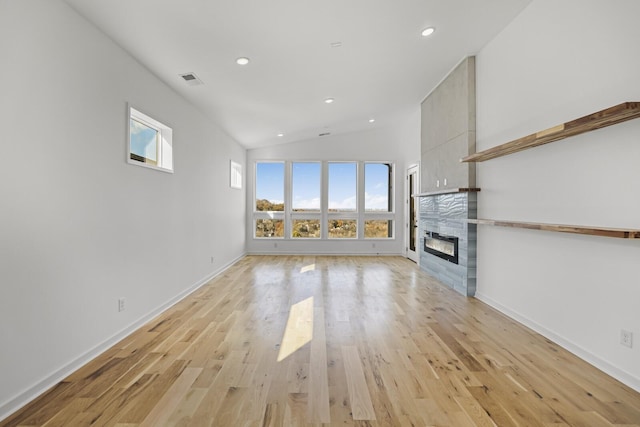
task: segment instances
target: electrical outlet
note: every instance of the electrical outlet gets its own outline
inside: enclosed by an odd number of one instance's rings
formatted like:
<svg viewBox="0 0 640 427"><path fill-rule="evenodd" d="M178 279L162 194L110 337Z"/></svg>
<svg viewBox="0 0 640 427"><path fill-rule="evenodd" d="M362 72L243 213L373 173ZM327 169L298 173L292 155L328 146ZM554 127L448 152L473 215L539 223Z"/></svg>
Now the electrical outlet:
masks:
<svg viewBox="0 0 640 427"><path fill-rule="evenodd" d="M125 310L125 298L119 298L118 301L118 311L121 312Z"/></svg>
<svg viewBox="0 0 640 427"><path fill-rule="evenodd" d="M210 261L213 265L214 262L214 256L211 256Z"/></svg>
<svg viewBox="0 0 640 427"><path fill-rule="evenodd" d="M633 336L632 332L624 330L621 330L620 337L620 341L621 345L631 348L632 348L633 340Z"/></svg>

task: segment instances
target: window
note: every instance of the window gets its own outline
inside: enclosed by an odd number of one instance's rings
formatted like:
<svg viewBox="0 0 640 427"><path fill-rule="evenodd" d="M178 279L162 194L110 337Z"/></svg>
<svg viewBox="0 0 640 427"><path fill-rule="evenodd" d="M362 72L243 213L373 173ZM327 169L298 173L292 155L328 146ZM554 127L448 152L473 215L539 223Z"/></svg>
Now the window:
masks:
<svg viewBox="0 0 640 427"><path fill-rule="evenodd" d="M393 163L384 162L326 161L256 161L255 166L255 202L253 216L254 238L275 238L289 240L309 239L314 240L394 239Z"/></svg>
<svg viewBox="0 0 640 427"><path fill-rule="evenodd" d="M320 219L292 219L292 238L320 238L321 234Z"/></svg>
<svg viewBox="0 0 640 427"><path fill-rule="evenodd" d="M366 219L365 222L365 238L373 238L377 239L386 238L393 238L393 220L377 219Z"/></svg>
<svg viewBox="0 0 640 427"><path fill-rule="evenodd" d="M393 177L393 169L390 163L372 163L365 163L365 181L364 185L365 195L365 210L364 233L365 239L376 239L393 238L393 216L389 214L393 213L393 191L392 187Z"/></svg>
<svg viewBox="0 0 640 427"><path fill-rule="evenodd" d="M255 188L256 200L255 211L284 211L284 162L263 162L256 164L256 183Z"/></svg>
<svg viewBox="0 0 640 427"><path fill-rule="evenodd" d="M327 237L330 239L356 239L358 236L358 212L358 168L357 162L329 162L327 167L328 179L328 206Z"/></svg>
<svg viewBox="0 0 640 427"><path fill-rule="evenodd" d="M328 222L328 238L332 239L345 238L357 238L357 220L353 219L330 219Z"/></svg>
<svg viewBox="0 0 640 427"><path fill-rule="evenodd" d="M291 238L321 238L321 199L320 195L321 191L321 162L292 162L291 168Z"/></svg>
<svg viewBox="0 0 640 427"><path fill-rule="evenodd" d="M353 212L357 211L357 163L353 162L328 162L328 212Z"/></svg>
<svg viewBox="0 0 640 427"><path fill-rule="evenodd" d="M127 149L127 159L128 163L146 167L167 172L173 172L172 129L147 115L129 106L128 140Z"/></svg>
<svg viewBox="0 0 640 427"><path fill-rule="evenodd" d="M256 219L255 224L255 237L267 237L265 238L274 237L280 238L284 237L284 221L281 219L272 219L269 218L265 219Z"/></svg>
<svg viewBox="0 0 640 427"><path fill-rule="evenodd" d="M370 212L390 212L393 210L392 203L393 198L392 195L391 178L392 168L390 164L386 163L365 163L365 211Z"/></svg>
<svg viewBox="0 0 640 427"><path fill-rule="evenodd" d="M297 212L320 211L320 192L321 188L320 181L321 173L320 163L316 162L294 162L292 165L292 211Z"/></svg>
<svg viewBox="0 0 640 427"><path fill-rule="evenodd" d="M285 178L284 162L257 162L255 171L254 238L284 238L284 200Z"/></svg>
<svg viewBox="0 0 640 427"><path fill-rule="evenodd" d="M230 163L230 187L236 189L242 189L242 165L231 160Z"/></svg>

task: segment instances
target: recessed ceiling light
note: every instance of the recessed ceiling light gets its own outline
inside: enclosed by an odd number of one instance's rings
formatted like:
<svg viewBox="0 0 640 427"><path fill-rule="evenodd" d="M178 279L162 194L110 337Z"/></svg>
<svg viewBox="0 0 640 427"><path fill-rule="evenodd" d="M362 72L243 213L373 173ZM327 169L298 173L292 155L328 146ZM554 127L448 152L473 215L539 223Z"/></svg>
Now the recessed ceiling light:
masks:
<svg viewBox="0 0 640 427"><path fill-rule="evenodd" d="M371 118L370 120L369 118L369 123L374 123L375 121L375 119Z"/></svg>
<svg viewBox="0 0 640 427"><path fill-rule="evenodd" d="M239 65L246 65L250 62L249 58L245 57L240 57L236 59L236 63Z"/></svg>
<svg viewBox="0 0 640 427"><path fill-rule="evenodd" d="M431 35L435 32L435 28L433 27L428 27L423 30L421 34L422 34L422 36L426 37Z"/></svg>
<svg viewBox="0 0 640 427"><path fill-rule="evenodd" d="M334 48L337 48L342 46L342 42L341 41L338 41L330 43L330 46Z"/></svg>
<svg viewBox="0 0 640 427"><path fill-rule="evenodd" d="M285 135L282 133L278 133L277 135L278 137L282 137Z"/></svg>
<svg viewBox="0 0 640 427"><path fill-rule="evenodd" d="M332 98L326 98L324 101L325 103L330 104L334 102L334 99Z"/></svg>

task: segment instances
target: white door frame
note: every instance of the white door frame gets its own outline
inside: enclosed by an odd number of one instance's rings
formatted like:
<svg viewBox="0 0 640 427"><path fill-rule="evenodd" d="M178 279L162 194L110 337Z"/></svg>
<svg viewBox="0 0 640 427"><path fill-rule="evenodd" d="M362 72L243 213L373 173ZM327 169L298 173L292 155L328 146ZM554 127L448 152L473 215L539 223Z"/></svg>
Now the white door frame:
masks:
<svg viewBox="0 0 640 427"><path fill-rule="evenodd" d="M418 210L419 201L415 196L420 193L420 168L418 163L410 166L406 169L405 190L405 253L407 258L419 264L420 252L418 231L419 209ZM411 186L413 176L413 188ZM412 213L412 206L413 208L413 216Z"/></svg>

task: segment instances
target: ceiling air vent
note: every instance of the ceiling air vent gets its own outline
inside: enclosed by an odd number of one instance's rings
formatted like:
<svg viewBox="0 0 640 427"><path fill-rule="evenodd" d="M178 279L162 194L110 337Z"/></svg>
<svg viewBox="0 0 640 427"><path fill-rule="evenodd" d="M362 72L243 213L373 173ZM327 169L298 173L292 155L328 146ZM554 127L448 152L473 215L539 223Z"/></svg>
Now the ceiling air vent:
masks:
<svg viewBox="0 0 640 427"><path fill-rule="evenodd" d="M185 74L181 74L180 77L189 85L194 86L198 85L202 85L204 83L193 73L187 73Z"/></svg>
<svg viewBox="0 0 640 427"><path fill-rule="evenodd" d="M330 135L330 132L326 132L324 133L320 133L319 136L320 137L326 136Z"/></svg>

